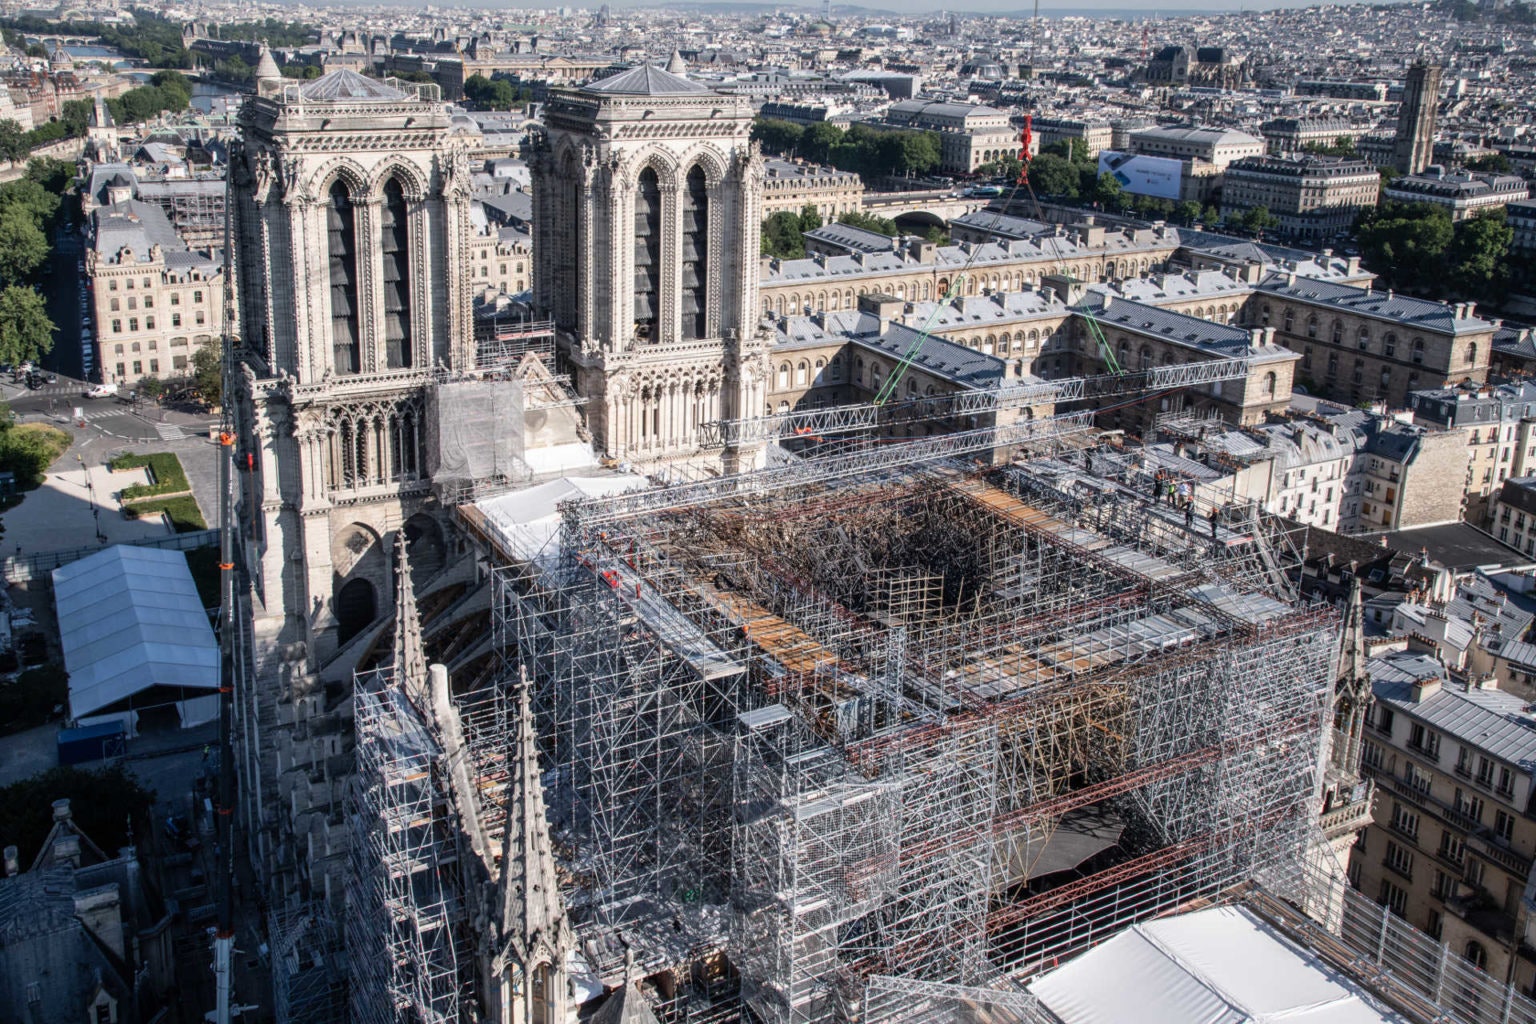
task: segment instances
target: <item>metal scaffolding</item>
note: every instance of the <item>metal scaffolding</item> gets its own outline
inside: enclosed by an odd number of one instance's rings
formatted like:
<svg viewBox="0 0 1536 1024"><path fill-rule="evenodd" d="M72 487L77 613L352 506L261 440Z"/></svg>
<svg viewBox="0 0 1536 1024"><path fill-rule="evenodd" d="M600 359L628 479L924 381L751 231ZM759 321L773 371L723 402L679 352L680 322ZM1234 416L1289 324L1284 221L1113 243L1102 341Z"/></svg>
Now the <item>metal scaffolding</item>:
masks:
<svg viewBox="0 0 1536 1024"><path fill-rule="evenodd" d="M1251 506L1223 509L1212 526L1148 499L1131 467L1114 480L1048 457L997 468L948 461L950 438L896 453L868 452L568 506L556 558L499 570L494 601L496 643L535 680L534 707L552 759L550 807L572 882L571 907L579 926L624 929L645 969L684 968L700 949L725 949L740 976L740 999L763 1022L856 1020L871 976L991 990L998 977L1032 974L1134 922L1217 892L1303 854L1318 804L1318 771L1338 624L1332 610L1297 607L1283 577L1297 555L1273 520Z"/></svg>
<svg viewBox="0 0 1536 1024"><path fill-rule="evenodd" d="M420 713L387 669L359 676L354 684L358 767L350 802L352 873L349 884L346 938L350 980L350 1019L356 1024L389 1024L402 1018L429 1024L457 1024L471 1004L475 972L466 947L464 887L459 877L459 840L443 776L443 751Z"/></svg>

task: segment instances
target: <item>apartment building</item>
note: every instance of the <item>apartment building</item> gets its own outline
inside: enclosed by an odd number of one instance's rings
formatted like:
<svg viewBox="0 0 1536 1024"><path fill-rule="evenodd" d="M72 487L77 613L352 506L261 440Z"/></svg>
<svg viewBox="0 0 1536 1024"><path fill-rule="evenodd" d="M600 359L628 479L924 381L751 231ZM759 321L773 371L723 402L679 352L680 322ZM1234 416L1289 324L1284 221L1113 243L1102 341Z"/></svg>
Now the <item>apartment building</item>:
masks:
<svg viewBox="0 0 1536 1024"><path fill-rule="evenodd" d="M1466 171L1449 171L1441 165L1433 165L1419 174L1401 176L1391 181L1383 191L1383 198L1402 202L1425 203L1446 209L1453 221L1461 221L1485 211L1500 208L1529 198L1529 189L1525 180L1517 175Z"/></svg>
<svg viewBox="0 0 1536 1024"><path fill-rule="evenodd" d="M1331 146L1343 139L1352 143L1361 132L1358 126L1346 118L1336 117L1284 117L1272 119L1261 124L1259 130L1272 155L1290 155L1299 153L1312 145Z"/></svg>
<svg viewBox="0 0 1536 1024"><path fill-rule="evenodd" d="M941 170L947 173L971 174L979 167L1003 156L1016 155L1019 148L1018 135L1005 112L983 105L915 100L905 100L891 105L885 116L886 125L938 133L941 146Z"/></svg>
<svg viewBox="0 0 1536 1024"><path fill-rule="evenodd" d="M1460 483L1465 477L1468 455L1464 436L1458 431L1433 431L1404 423L1376 419L1354 467L1356 479L1348 484L1342 527L1351 532L1386 532L1423 526L1453 523L1461 520L1463 495Z"/></svg>
<svg viewBox="0 0 1536 1024"><path fill-rule="evenodd" d="M800 213L806 205L815 207L824 222L829 222L846 213L861 212L864 187L861 177L856 173L820 165L799 163L777 159L766 159L765 164L762 198L762 211L765 218L779 212Z"/></svg>
<svg viewBox="0 0 1536 1024"><path fill-rule="evenodd" d="M1443 941L1450 952L1527 993L1536 992L1536 944L1532 941L1532 902L1525 896L1536 851L1536 821L1528 813L1534 786L1529 766L1536 758L1536 719L1523 699L1493 688L1450 681L1442 664L1422 654L1398 652L1369 661L1374 699L1362 745L1362 771L1376 781L1378 792L1373 819L1352 852L1349 872L1353 884L1395 914Z"/></svg>
<svg viewBox="0 0 1536 1024"><path fill-rule="evenodd" d="M1536 475L1512 476L1504 481L1493 496L1489 517L1489 530L1502 541L1530 556L1536 557Z"/></svg>
<svg viewBox="0 0 1536 1024"><path fill-rule="evenodd" d="M1222 190L1222 209L1228 213L1240 213L1262 206L1278 219L1281 233L1306 242L1320 242L1350 228L1360 211L1377 205L1381 181L1375 166L1362 159L1302 155L1246 157L1227 165Z"/></svg>
<svg viewBox="0 0 1536 1024"><path fill-rule="evenodd" d="M1380 400L1395 408L1406 408L1410 392L1464 380L1485 381L1496 324L1476 317L1475 303L1447 304L1396 294L1390 290L1364 289L1299 276L1290 272L1272 272L1257 284L1245 314L1259 326L1276 326L1281 343L1303 355L1297 378L1311 380L1314 391L1351 404Z"/></svg>
<svg viewBox="0 0 1536 1024"><path fill-rule="evenodd" d="M1536 202L1526 201L1515 201L1506 204L1506 222L1512 229L1511 251L1527 255L1536 251Z"/></svg>
<svg viewBox="0 0 1536 1024"><path fill-rule="evenodd" d="M122 199L91 211L86 259L86 281L97 327L98 360L105 381L133 386L146 377L169 378L189 375L194 352L216 342L222 331L223 260L217 253L190 251L159 208L135 199Z"/></svg>
<svg viewBox="0 0 1536 1024"><path fill-rule="evenodd" d="M1087 156L1096 158L1101 150L1112 148L1114 130L1108 122L1093 120L1062 117L1047 117L1035 116L1032 122L1032 130L1037 146L1041 148L1060 142L1080 143L1085 148Z"/></svg>
<svg viewBox="0 0 1536 1024"><path fill-rule="evenodd" d="M1458 384L1452 387L1415 392L1408 397L1415 423L1439 429L1458 430L1468 446L1469 459L1465 485L1465 519L1477 525L1488 521L1490 501L1507 480L1536 472L1536 383L1514 382L1497 385Z"/></svg>

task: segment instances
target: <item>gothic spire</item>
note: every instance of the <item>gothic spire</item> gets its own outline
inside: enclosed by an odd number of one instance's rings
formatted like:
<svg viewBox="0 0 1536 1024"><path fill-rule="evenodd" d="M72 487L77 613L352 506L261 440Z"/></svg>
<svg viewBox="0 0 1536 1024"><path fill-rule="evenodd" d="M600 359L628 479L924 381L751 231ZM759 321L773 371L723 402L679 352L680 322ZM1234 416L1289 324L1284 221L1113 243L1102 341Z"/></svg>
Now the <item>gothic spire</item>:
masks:
<svg viewBox="0 0 1536 1024"><path fill-rule="evenodd" d="M1370 682L1366 666L1361 588L1358 577L1352 577L1341 635L1338 662L1337 692L1356 704L1368 700L1370 693Z"/></svg>
<svg viewBox="0 0 1536 1024"><path fill-rule="evenodd" d="M416 604L407 551L407 540L403 530L397 532L395 545L397 585L393 663L397 680L419 709L426 713L428 706L428 673L420 622Z"/></svg>
<svg viewBox="0 0 1536 1024"><path fill-rule="evenodd" d="M510 777L505 807L507 816L499 884L502 961L519 963L525 970L544 960L563 972L565 956L574 942L565 914L556 873L542 790L537 744L525 670L518 685L515 734L508 762Z"/></svg>

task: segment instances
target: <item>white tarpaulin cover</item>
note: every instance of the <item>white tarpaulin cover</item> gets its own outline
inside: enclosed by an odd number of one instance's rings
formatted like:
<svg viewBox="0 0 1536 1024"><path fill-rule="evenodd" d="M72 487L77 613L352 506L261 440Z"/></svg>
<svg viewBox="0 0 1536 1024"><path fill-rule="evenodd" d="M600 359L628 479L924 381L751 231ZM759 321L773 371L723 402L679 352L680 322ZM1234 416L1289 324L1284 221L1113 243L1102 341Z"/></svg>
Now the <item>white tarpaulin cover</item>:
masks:
<svg viewBox="0 0 1536 1024"><path fill-rule="evenodd" d="M52 571L65 666L68 672L71 716L78 719L109 709L125 709L133 696L156 686L217 693L220 657L217 642L182 551L116 545Z"/></svg>
<svg viewBox="0 0 1536 1024"><path fill-rule="evenodd" d="M530 561L542 562L553 559L558 553L558 545L551 543L559 533L561 520L558 505L565 500L604 496L650 486L645 476L615 474L606 476L566 477L478 502L476 506L508 555Z"/></svg>
<svg viewBox="0 0 1536 1024"><path fill-rule="evenodd" d="M1407 1024L1404 1018L1379 1007L1369 996L1315 955L1292 944L1245 908L1218 907L1139 924L1031 983L1028 989L1064 1024L1234 1024L1283 1021L1287 1024Z"/></svg>

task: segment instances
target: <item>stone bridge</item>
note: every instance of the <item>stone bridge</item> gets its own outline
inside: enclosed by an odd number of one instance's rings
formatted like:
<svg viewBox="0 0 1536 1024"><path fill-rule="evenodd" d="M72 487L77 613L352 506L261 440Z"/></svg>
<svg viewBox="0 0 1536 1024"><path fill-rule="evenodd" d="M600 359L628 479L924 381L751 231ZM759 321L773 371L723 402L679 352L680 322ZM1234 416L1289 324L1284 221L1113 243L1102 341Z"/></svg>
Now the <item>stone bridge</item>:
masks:
<svg viewBox="0 0 1536 1024"><path fill-rule="evenodd" d="M952 191L866 192L861 200L864 213L894 220L900 228L921 233L931 227L945 228L951 219L982 209L992 200L988 198L965 198L957 196Z"/></svg>

